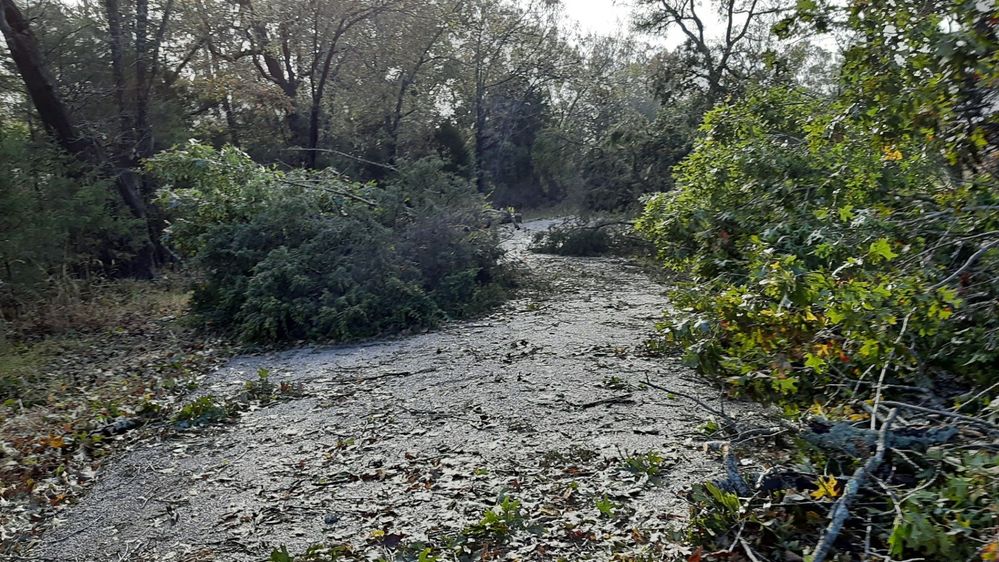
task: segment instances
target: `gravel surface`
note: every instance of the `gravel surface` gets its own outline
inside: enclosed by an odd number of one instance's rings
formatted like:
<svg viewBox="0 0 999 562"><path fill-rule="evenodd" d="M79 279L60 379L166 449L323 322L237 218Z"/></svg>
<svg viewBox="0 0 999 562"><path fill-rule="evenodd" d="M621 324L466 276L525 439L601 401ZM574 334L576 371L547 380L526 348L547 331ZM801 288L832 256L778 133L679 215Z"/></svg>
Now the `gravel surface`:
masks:
<svg viewBox="0 0 999 562"><path fill-rule="evenodd" d="M165 441L143 444L104 469L91 493L44 536L32 559L68 561L123 560L266 560L272 549L284 545L296 553L315 543L350 545L359 555L390 558L397 544L440 541L475 523L503 497L517 498L527 531L512 536L501 554L509 560L610 560L618 553L656 553L657 559L684 554L669 533L687 515L682 490L719 472L717 455L703 451L701 427L710 417L690 401L640 386L645 377L716 405L718 396L673 359L646 355L643 344L665 304L665 288L625 259L569 258L526 253L531 233L547 227L552 221L534 221L508 236L508 259L518 261L547 290L526 292L489 317L450 325L436 332L351 346L315 348L236 358L207 379L198 392L233 397L265 367L272 381L300 388L301 394L245 412L235 424L184 433ZM736 417L754 414L750 405L729 404L726 411ZM607 514L595 507L606 498Z"/></svg>

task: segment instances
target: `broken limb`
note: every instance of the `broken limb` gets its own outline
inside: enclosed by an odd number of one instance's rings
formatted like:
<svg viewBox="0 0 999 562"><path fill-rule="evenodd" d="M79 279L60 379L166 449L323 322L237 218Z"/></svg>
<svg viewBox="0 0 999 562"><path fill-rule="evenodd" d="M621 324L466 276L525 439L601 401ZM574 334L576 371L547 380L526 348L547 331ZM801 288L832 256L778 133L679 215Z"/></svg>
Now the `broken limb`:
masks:
<svg viewBox="0 0 999 562"><path fill-rule="evenodd" d="M897 410L893 409L889 413L887 418L880 428L876 453L864 463L854 474L847 483L843 494L834 506L830 514L830 521L814 551L812 562L824 562L831 550L833 544L838 537L849 515L849 507L866 480L882 464L887 448L887 437L889 429L897 414Z"/></svg>

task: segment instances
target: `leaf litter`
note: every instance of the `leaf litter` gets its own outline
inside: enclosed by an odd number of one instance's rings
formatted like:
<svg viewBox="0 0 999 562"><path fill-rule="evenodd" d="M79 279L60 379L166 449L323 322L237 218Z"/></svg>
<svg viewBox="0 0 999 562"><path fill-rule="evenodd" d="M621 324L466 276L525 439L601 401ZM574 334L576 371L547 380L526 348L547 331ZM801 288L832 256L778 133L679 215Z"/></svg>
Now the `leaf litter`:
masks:
<svg viewBox="0 0 999 562"><path fill-rule="evenodd" d="M262 401L243 411L233 423L203 427L137 443L99 473L96 485L82 501L67 509L30 555L37 561L139 560L234 561L267 559L273 551L299 553L316 544L332 545L355 559L392 559L411 545L448 545L452 556L464 559L554 560L658 560L691 555L677 533L687 514L683 490L719 470L718 456L701 445L710 414L683 397L669 396L641 384L648 377L706 402L718 401L717 391L691 380L691 373L674 358L649 356L644 345L665 303L665 288L634 263L619 258L570 258L527 253L531 234L553 223L534 220L507 240L508 258L519 262L535 282L491 316L420 335L340 347L318 347L239 357L207 376L195 395L239 396L262 370L274 387L297 389L288 399ZM758 405L727 404L729 417L758 417Z"/></svg>

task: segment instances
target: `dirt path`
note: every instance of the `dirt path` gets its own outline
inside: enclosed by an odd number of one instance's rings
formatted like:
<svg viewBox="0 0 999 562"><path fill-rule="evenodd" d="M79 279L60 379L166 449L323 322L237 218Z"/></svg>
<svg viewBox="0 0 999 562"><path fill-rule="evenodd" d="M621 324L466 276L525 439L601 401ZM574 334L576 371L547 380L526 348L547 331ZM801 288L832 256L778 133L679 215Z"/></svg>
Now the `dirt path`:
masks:
<svg viewBox="0 0 999 562"><path fill-rule="evenodd" d="M514 300L490 317L427 334L362 345L238 358L206 380L201 392L232 396L261 368L269 369L273 382L301 383L305 395L244 413L235 425L209 429L161 442L140 445L106 470L91 493L46 535L35 554L38 560L81 561L112 560L263 560L280 544L296 553L317 542L350 544L360 553L384 556L388 545L442 540L477 522L503 496L520 501L519 515L531 531L511 535L505 548L511 560L608 560L616 552L671 551L667 530L687 512L678 494L685 486L717 471L717 463L696 444L707 415L690 402L637 387L647 375L664 385L714 401L711 391L696 383L675 360L644 356L643 343L664 303L664 289L626 261L538 256L524 252L530 233L550 224L537 220L508 240L510 256L553 285L551 294Z"/></svg>

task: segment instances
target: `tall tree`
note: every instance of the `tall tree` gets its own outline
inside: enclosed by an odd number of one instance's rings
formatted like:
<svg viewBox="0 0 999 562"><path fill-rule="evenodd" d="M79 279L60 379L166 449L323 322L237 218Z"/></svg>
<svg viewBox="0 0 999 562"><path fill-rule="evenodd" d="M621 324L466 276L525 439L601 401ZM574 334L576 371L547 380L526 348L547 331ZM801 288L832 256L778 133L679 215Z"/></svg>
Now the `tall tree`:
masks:
<svg viewBox="0 0 999 562"><path fill-rule="evenodd" d="M490 110L500 105L490 103L490 96L502 90L507 97L511 94L511 85L518 84L523 87L525 96L547 87L564 69L565 60L560 56L563 51L557 12L551 3L535 0L523 5L508 4L499 0L482 0L467 5L461 21L463 32L458 38L463 46L459 57L473 135L473 166L476 185L480 192L488 191L485 156L491 144L486 131L489 126Z"/></svg>
<svg viewBox="0 0 999 562"><path fill-rule="evenodd" d="M759 64L763 56L746 56L748 44L754 39L752 34L754 27L769 35L767 23L793 8L794 3L786 0L709 0L703 3L696 0L639 0L635 23L639 30L661 33L679 30L684 38L684 43L672 53L678 63L671 66L669 73L687 77L704 84L706 96L712 103L721 100L734 85L747 78L746 64ZM717 28L724 31L719 38L712 35L711 30ZM689 88L692 81L688 81L679 88Z"/></svg>
<svg viewBox="0 0 999 562"><path fill-rule="evenodd" d="M396 28L396 33L388 43L394 48L392 55L394 67L397 71L387 78L391 86L390 104L384 118L386 141L385 155L388 164L395 164L399 149L399 139L403 120L417 110L418 104L412 101L415 88L423 83L423 92L427 97L434 89L430 79L423 80L424 76L447 60L450 53L449 43L462 2L457 0L432 1L413 5L395 21L386 22Z"/></svg>
<svg viewBox="0 0 999 562"><path fill-rule="evenodd" d="M147 209L135 174L131 169L115 167L106 156L102 147L92 137L82 133L73 122L48 68L47 63L27 19L13 0L0 0L0 31L4 36L8 49L42 124L58 145L81 161L95 167L102 173L114 179L121 198L136 218L147 220ZM137 276L150 277L155 266L155 253L151 239L145 236L140 242L140 247L131 264L131 273Z"/></svg>
<svg viewBox="0 0 999 562"><path fill-rule="evenodd" d="M287 99L286 119L292 145L305 151L305 155L297 160L310 167L316 167L324 100L332 83L337 78L350 53L358 49L362 35L359 28L400 2L391 0L357 0L346 2L325 0L255 3L250 0L239 0L245 27L245 38L252 48L247 52L260 76L279 87Z"/></svg>

